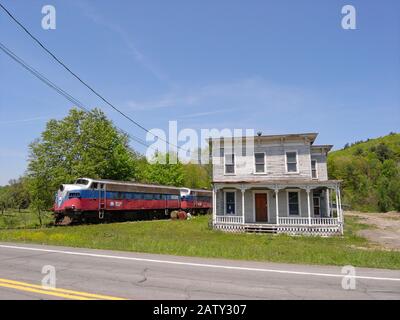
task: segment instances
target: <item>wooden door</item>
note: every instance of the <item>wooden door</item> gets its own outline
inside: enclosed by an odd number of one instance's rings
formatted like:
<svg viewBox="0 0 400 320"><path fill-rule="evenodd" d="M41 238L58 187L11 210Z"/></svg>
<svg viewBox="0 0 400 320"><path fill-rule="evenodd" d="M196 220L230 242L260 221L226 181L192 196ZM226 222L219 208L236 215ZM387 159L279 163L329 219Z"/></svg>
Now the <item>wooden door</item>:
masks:
<svg viewBox="0 0 400 320"><path fill-rule="evenodd" d="M267 222L268 220L267 201L267 194L265 193L256 193L255 196L255 206L256 218L256 222Z"/></svg>

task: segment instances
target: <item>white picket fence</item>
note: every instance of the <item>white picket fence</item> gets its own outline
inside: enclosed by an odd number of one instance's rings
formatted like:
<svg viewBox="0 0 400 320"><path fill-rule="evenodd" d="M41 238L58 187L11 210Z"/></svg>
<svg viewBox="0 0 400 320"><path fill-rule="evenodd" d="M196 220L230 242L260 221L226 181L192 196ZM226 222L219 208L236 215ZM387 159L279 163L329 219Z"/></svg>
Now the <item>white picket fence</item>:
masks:
<svg viewBox="0 0 400 320"><path fill-rule="evenodd" d="M310 223L309 219L306 217L280 217L279 220L279 225L309 225ZM323 218L311 218L311 225L322 226L331 226L338 225L338 219L336 218L329 218L325 217Z"/></svg>
<svg viewBox="0 0 400 320"><path fill-rule="evenodd" d="M215 221L216 223L231 224L242 224L243 222L243 217L241 216L230 216L226 215L224 216L216 216L216 220Z"/></svg>

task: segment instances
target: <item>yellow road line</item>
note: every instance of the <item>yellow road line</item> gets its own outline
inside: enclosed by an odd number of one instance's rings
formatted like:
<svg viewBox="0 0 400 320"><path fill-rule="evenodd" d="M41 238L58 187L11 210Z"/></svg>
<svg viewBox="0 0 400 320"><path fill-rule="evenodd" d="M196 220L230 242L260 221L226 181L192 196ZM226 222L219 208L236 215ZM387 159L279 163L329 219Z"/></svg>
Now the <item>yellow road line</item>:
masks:
<svg viewBox="0 0 400 320"><path fill-rule="evenodd" d="M77 291L59 288L47 288L42 286L13 280L5 279L0 278L0 286L5 287L12 288L24 291L32 292L61 297L69 299L90 300L102 299L105 300L126 300L122 298L105 295L96 294Z"/></svg>
<svg viewBox="0 0 400 320"><path fill-rule="evenodd" d="M90 300L90 298L88 298L59 293L42 290L26 287L8 284L4 283L0 283L0 287L4 287L23 291L27 292L40 293L38 294L49 295L68 299L81 300Z"/></svg>

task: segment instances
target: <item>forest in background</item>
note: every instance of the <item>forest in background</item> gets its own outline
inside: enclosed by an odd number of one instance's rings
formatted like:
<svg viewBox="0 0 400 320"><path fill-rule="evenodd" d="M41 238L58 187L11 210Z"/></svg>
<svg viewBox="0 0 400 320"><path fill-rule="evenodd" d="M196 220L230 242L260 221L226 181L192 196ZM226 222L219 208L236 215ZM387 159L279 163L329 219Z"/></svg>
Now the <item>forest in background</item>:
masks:
<svg viewBox="0 0 400 320"><path fill-rule="evenodd" d="M374 212L400 211L400 134L392 132L385 136L364 141L358 141L351 144L346 144L343 149L335 151L329 153L328 160L328 166L329 178L343 180L342 186L343 192L343 203L352 209L361 211Z"/></svg>

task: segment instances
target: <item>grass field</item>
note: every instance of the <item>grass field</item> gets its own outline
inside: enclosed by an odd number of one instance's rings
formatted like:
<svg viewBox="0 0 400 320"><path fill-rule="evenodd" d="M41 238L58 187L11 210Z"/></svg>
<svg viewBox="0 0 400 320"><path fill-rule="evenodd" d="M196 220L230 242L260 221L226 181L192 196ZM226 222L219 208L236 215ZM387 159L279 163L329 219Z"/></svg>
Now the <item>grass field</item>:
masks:
<svg viewBox="0 0 400 320"><path fill-rule="evenodd" d="M18 210L8 210L1 214L0 212L0 229L36 228L40 227L40 222L39 218L37 214L28 210L22 210L19 213ZM53 220L51 212L42 212L42 225L49 225Z"/></svg>
<svg viewBox="0 0 400 320"><path fill-rule="evenodd" d="M178 255L251 260L293 263L343 265L347 265L382 268L400 269L400 252L383 250L376 248L365 239L356 235L356 231L368 227L358 222L357 217L347 217L345 227L345 236L327 238L256 234L232 234L211 230L208 225L209 216L200 216L188 221L149 221L58 227L49 227L33 229L25 229L21 223L22 219L18 218L20 229L0 229L0 241L24 242L92 248Z"/></svg>

